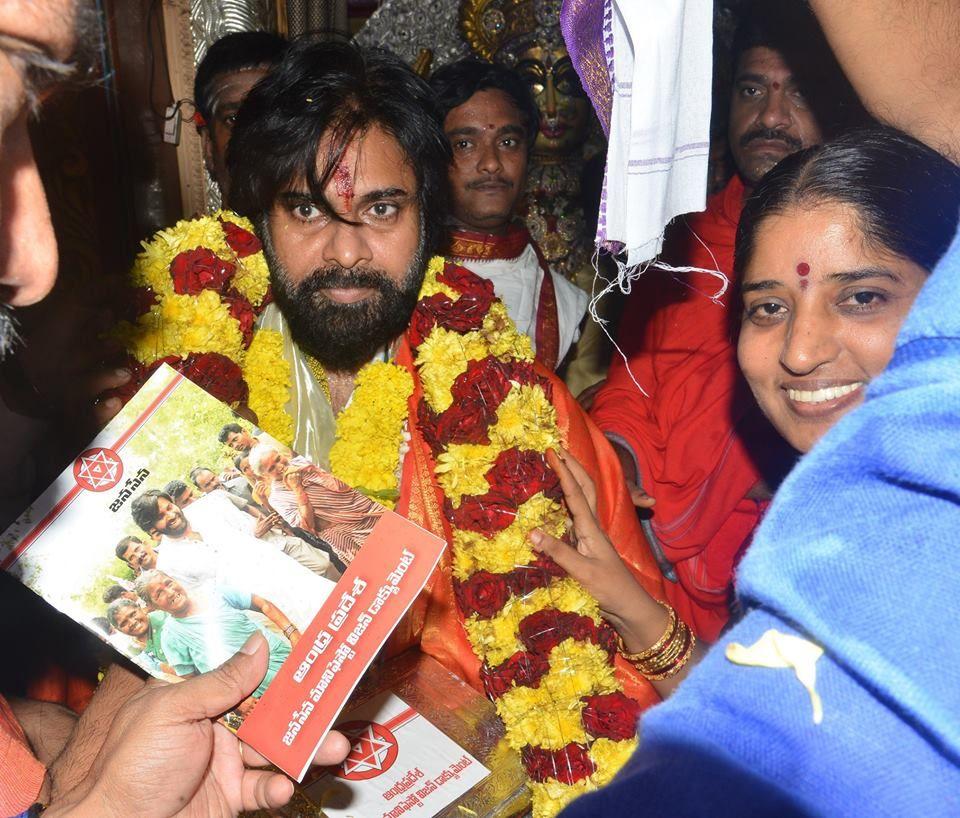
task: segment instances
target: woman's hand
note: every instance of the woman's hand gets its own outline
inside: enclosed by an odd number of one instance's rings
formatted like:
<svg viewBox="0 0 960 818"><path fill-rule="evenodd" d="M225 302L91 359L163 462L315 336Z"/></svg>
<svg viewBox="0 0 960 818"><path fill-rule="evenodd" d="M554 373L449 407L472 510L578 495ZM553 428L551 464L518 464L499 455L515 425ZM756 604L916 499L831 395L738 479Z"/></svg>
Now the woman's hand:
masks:
<svg viewBox="0 0 960 818"><path fill-rule="evenodd" d="M595 515L596 505L596 490L590 476L572 456L561 450L561 454L551 451L547 453L548 463L558 475L567 505L572 517L576 545L572 546L539 530L532 532L530 536L536 550L549 556L596 598L603 612L615 625L632 610L636 599L647 595L623 561L599 524Z"/></svg>

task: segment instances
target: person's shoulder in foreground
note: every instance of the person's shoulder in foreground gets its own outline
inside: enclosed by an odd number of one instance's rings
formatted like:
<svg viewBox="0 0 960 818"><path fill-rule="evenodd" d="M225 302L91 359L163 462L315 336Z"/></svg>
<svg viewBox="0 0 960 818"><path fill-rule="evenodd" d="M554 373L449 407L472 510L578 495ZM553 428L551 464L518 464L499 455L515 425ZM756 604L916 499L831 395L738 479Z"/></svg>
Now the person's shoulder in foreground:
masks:
<svg viewBox="0 0 960 818"><path fill-rule="evenodd" d="M953 816L960 814L960 689L955 668L960 667L960 609L950 603L960 577L960 554L953 546L960 523L960 326L960 242L958 238L921 293L899 337L898 348L886 372L872 384L865 405L842 420L801 463L783 485L742 566L739 591L750 612L714 649L672 698L642 720L642 748L609 788L574 803L564 816L608 814L628 806L633 815L898 815Z"/></svg>

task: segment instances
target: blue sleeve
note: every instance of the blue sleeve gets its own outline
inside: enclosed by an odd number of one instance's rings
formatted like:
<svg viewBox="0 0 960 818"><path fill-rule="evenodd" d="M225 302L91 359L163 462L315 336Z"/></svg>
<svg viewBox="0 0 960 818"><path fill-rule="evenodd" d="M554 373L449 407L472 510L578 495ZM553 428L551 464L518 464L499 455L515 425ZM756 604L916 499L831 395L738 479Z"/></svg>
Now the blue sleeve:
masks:
<svg viewBox="0 0 960 818"><path fill-rule="evenodd" d="M252 606L252 595L229 586L218 586L217 590L228 605L239 610L251 610Z"/></svg>
<svg viewBox="0 0 960 818"><path fill-rule="evenodd" d="M166 626L161 633L161 646L169 664L178 676L191 676L199 671L185 645L178 639L176 633Z"/></svg>

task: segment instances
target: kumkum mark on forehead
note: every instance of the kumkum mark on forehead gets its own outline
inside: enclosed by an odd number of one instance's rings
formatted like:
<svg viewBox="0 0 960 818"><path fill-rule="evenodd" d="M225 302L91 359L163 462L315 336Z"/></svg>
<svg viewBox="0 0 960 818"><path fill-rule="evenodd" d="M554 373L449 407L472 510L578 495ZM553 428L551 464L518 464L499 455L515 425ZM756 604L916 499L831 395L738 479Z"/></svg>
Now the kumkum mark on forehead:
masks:
<svg viewBox="0 0 960 818"><path fill-rule="evenodd" d="M797 264L796 271L801 280L800 281L800 286L801 290L805 290L809 283L808 276L810 272L810 265L804 261Z"/></svg>
<svg viewBox="0 0 960 818"><path fill-rule="evenodd" d="M333 174L336 194L343 200L347 208L351 208L354 195L353 181L349 170L344 163L339 163L336 168Z"/></svg>

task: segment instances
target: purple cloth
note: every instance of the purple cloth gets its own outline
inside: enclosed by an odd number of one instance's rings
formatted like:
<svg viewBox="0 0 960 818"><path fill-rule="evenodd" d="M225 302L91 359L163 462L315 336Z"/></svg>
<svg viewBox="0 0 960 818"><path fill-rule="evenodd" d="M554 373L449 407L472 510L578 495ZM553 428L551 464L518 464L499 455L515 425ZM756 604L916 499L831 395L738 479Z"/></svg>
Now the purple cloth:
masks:
<svg viewBox="0 0 960 818"><path fill-rule="evenodd" d="M605 135L609 135L612 99L612 89L613 63L611 22L612 0L564 0L560 14L560 27L573 65L602 125Z"/></svg>

